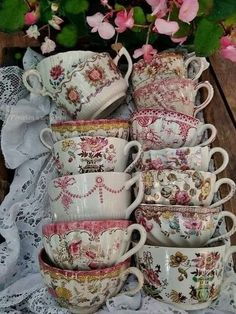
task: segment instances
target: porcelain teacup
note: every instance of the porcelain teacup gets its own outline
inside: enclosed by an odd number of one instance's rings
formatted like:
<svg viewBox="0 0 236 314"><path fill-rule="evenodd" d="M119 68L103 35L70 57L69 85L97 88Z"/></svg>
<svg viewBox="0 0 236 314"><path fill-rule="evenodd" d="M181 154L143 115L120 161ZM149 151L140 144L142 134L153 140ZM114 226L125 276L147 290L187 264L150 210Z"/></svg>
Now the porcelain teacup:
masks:
<svg viewBox="0 0 236 314"><path fill-rule="evenodd" d="M153 149L154 150L158 150L166 148L192 147L197 145L204 146L208 145L215 139L217 132L216 128L211 124L203 124L200 120L188 115L178 112L168 110L148 109L144 109L133 113L131 120L131 138L140 142L144 151ZM203 135L206 130L210 130L211 134L209 138L202 142Z"/></svg>
<svg viewBox="0 0 236 314"><path fill-rule="evenodd" d="M127 50L123 46L113 60L107 52L101 53L86 51L67 52L46 58L39 62L35 69L31 69L26 71L23 76L23 81L26 87L30 92L44 96L48 95L56 102L58 106L64 107L67 112L75 119L91 119L99 117L106 117L120 105L125 96L128 85L128 80L132 70L132 60ZM124 55L128 62L128 68L124 78L123 77L117 66L119 59ZM40 90L30 85L29 78L36 77L42 85Z"/></svg>
<svg viewBox="0 0 236 314"><path fill-rule="evenodd" d="M194 56L188 57L190 58L185 58L183 54L179 52L167 51L155 54L150 62L146 62L144 59L140 59L138 62L133 64L133 69L131 77L131 80L134 91L144 85L155 81L160 79L175 78L188 78L188 68L191 64L193 65L197 62L198 68L194 74L191 78L196 80L200 77L205 68L205 65L201 58Z"/></svg>
<svg viewBox="0 0 236 314"><path fill-rule="evenodd" d="M172 110L186 114L194 117L208 105L211 101L214 95L214 91L212 85L208 82L195 83L190 79L171 78L173 79L168 79L156 80L153 82L148 83L135 90L133 97L138 110L147 108ZM197 93L202 89L207 89L207 96L205 100L199 105L195 105Z"/></svg>
<svg viewBox="0 0 236 314"><path fill-rule="evenodd" d="M52 146L41 137L41 140L45 146L52 150L52 152L57 170L59 171L60 175L66 175L82 173L97 172L107 172L111 171L120 172L130 172L139 160L142 153L142 149L141 144L137 141L133 141L129 142L120 138L110 137L104 137L98 136L94 137L88 136L83 136L81 137L76 137L63 140L57 142ZM127 165L129 154L132 148L137 148L138 153L137 154L134 161L128 166Z"/></svg>
<svg viewBox="0 0 236 314"><path fill-rule="evenodd" d="M133 296L143 287L143 274L135 267L130 267L130 259L105 269L93 270L85 271L60 269L54 266L50 261L46 254L45 250L42 250L39 255L39 261L40 271L43 278L44 282L47 287L49 292L62 307L68 309L71 313L82 314L91 314L96 312L106 301L108 299L118 294L122 288L129 274L133 274L137 278L138 282L136 286L129 290L122 292L123 295Z"/></svg>
<svg viewBox="0 0 236 314"><path fill-rule="evenodd" d="M147 243L155 245L181 247L200 247L216 241L226 239L235 233L236 229L236 216L230 212L226 211L222 211L218 208L213 208L198 206L181 206L175 205L169 206L153 204L142 204L135 210L135 215L136 221L144 226L147 232ZM213 236L219 221L228 216L232 222L232 228L227 232L222 233L218 236Z"/></svg>
<svg viewBox="0 0 236 314"><path fill-rule="evenodd" d="M210 247L194 248L165 247L145 245L136 253L135 257L137 266L142 272L144 276L144 292L160 301L172 304L176 307L187 311L196 310L200 310L208 307L218 296L222 288L228 283L236 280L235 274L223 281L224 268L231 254L236 252L236 246L229 247L222 243L215 243L215 245Z"/></svg>
<svg viewBox="0 0 236 314"><path fill-rule="evenodd" d="M84 270L97 269L109 267L126 260L134 254L145 244L146 238L146 232L143 226L138 224L134 224L130 221L126 220L111 220L93 221L88 221L58 222L44 225L42 229L43 235L43 245L51 261L58 267L65 269L71 269ZM135 247L129 249L132 235L134 231L138 232L140 236L140 240Z"/></svg>
<svg viewBox="0 0 236 314"><path fill-rule="evenodd" d="M118 172L102 172L98 173L90 173L65 176L60 177L53 180L49 183L48 191L53 219L55 221L88 220L100 220L129 219L129 217L133 211L141 202L144 196L143 189L143 184L141 180L140 174L136 174L131 178L130 174ZM131 204L131 186L136 183L139 187L139 191L135 199Z"/></svg>
<svg viewBox="0 0 236 314"><path fill-rule="evenodd" d="M172 205L204 206L209 206L213 208L220 206L232 198L235 192L235 182L228 178L222 178L216 181L216 175L212 173L208 172L192 170L187 170L183 171L179 170L171 170L165 169L163 170L151 170L142 172L142 176L144 187L144 194L143 203L149 204ZM225 197L215 202L212 202L214 196L224 184L229 186L229 192Z"/></svg>
<svg viewBox="0 0 236 314"><path fill-rule="evenodd" d="M142 157L136 165L136 169L141 171L150 170L162 170L166 169L177 170L191 170L208 171L212 156L215 154L220 154L222 157L222 162L221 166L217 169L216 169L211 173L218 174L224 170L228 164L229 160L228 153L223 148L219 147L215 147L210 149L208 146L203 147L199 146L192 147L169 148L158 150L151 150L143 152ZM134 161L137 155L132 154Z"/></svg>

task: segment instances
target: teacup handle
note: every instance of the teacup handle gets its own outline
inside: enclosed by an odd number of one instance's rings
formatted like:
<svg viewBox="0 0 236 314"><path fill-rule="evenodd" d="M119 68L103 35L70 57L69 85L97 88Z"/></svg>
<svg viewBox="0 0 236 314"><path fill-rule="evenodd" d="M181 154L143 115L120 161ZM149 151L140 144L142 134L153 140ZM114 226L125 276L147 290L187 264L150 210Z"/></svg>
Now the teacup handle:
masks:
<svg viewBox="0 0 236 314"><path fill-rule="evenodd" d="M126 277L130 274L132 274L138 279L138 283L136 287L127 291L126 291L119 293L119 295L126 294L124 295L132 296L134 295L142 289L144 282L144 277L141 271L136 267L129 267L120 274L120 277Z"/></svg>
<svg viewBox="0 0 236 314"><path fill-rule="evenodd" d="M22 77L23 81L24 84L27 89L31 92L38 95L47 96L47 95L52 97L51 93L48 92L43 85L42 78L39 72L35 69L31 69L24 72L24 73ZM29 83L28 78L31 76L35 76L41 84L41 89L36 89L32 87Z"/></svg>
<svg viewBox="0 0 236 314"><path fill-rule="evenodd" d="M52 138L53 133L51 129L49 128L43 128L45 129L41 130L40 135L40 139L44 146L50 149L51 151L53 147L51 144L50 146L50 143L46 141L45 136L48 136ZM52 140L53 142L53 139Z"/></svg>
<svg viewBox="0 0 236 314"><path fill-rule="evenodd" d="M124 254L118 259L117 263L125 261L127 259L133 255L141 249L145 243L147 234L143 226L139 224L131 224L127 229L127 235L125 236L125 240L130 242L133 231L138 231L140 235L140 239L139 242L137 242L135 246L134 246Z"/></svg>
<svg viewBox="0 0 236 314"><path fill-rule="evenodd" d="M133 211L137 207L139 206L143 199L144 195L144 185L142 180L141 173L139 173L125 183L125 189L128 190L129 190L131 186L137 182L139 182L138 191L137 197L136 197L134 202L126 209L126 215L125 219L129 219L129 217Z"/></svg>
<svg viewBox="0 0 236 314"><path fill-rule="evenodd" d="M222 155L223 161L221 166L212 173L217 175L225 169L229 162L229 158L228 154L226 150L220 147L216 147L211 149L210 148L209 155L209 162L211 158L215 153L220 153Z"/></svg>
<svg viewBox="0 0 236 314"><path fill-rule="evenodd" d="M234 194L236 189L236 185L234 181L228 178L223 178L216 181L214 188L214 193L218 192L219 189L221 185L225 184L229 185L230 189L230 191L227 196L222 199L211 205L210 204L210 208L214 208L219 206L223 204L233 197Z"/></svg>
<svg viewBox="0 0 236 314"><path fill-rule="evenodd" d="M197 127L197 137L201 136L201 138L206 130L210 130L211 131L211 135L209 139L208 139L202 143L195 143L194 147L196 145L202 146L206 146L213 142L217 134L217 131L214 125L210 124L205 124L201 125L198 129Z"/></svg>
<svg viewBox="0 0 236 314"><path fill-rule="evenodd" d="M195 80L197 80L199 77L200 79L200 77L204 70L204 64L201 59L201 58L194 56L193 56L189 58L183 63L185 63L185 67L188 68L188 67L192 61L197 61L200 66L198 72L194 75L196 76L190 79Z"/></svg>
<svg viewBox="0 0 236 314"><path fill-rule="evenodd" d="M138 152L135 156L135 158L131 164L126 168L124 172L126 173L131 172L131 171L135 166L140 159L143 152L142 147L142 145L137 141L129 141L131 142L127 143L124 149L124 155L128 155L131 148L133 147L137 147L138 151Z"/></svg>
<svg viewBox="0 0 236 314"><path fill-rule="evenodd" d="M119 51L117 55L113 60L113 61L117 67L118 62L123 54L126 58L128 62L128 68L124 78L127 84L128 87L129 83L129 78L131 74L133 66L132 60L130 55L126 49L125 47L122 47Z"/></svg>
<svg viewBox="0 0 236 314"><path fill-rule="evenodd" d="M232 220L233 224L231 229L227 232L226 233L214 238L210 239L206 244L209 244L216 241L221 240L228 238L233 235L236 231L236 216L232 213L227 211L223 211L218 214L217 225L221 219L225 217L229 217Z"/></svg>
<svg viewBox="0 0 236 314"><path fill-rule="evenodd" d="M201 104L197 106L194 106L194 112L193 116L196 117L197 113L204 109L211 101L214 95L214 90L211 84L207 81L199 83L195 86L195 90L196 94L201 88L206 88L208 93L206 100Z"/></svg>

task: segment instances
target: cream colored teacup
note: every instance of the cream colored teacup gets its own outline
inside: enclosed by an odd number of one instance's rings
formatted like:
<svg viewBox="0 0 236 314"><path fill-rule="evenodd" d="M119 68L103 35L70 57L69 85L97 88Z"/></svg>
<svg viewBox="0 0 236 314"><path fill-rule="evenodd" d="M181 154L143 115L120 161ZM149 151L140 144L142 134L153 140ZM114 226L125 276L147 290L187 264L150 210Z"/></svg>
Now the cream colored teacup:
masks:
<svg viewBox="0 0 236 314"><path fill-rule="evenodd" d="M58 105L64 107L69 114L75 119L91 119L99 117L105 117L119 106L124 98L128 87L128 80L132 70L132 60L127 50L123 46L118 54L113 60L108 53L99 53L88 51L81 51L61 53L57 55L46 58L40 62L35 69L31 69L26 71L23 76L23 81L27 89L31 92L37 94L50 96ZM116 65L123 54L128 62L128 68L124 78ZM30 84L29 79L36 77L41 84L41 89L36 88Z"/></svg>

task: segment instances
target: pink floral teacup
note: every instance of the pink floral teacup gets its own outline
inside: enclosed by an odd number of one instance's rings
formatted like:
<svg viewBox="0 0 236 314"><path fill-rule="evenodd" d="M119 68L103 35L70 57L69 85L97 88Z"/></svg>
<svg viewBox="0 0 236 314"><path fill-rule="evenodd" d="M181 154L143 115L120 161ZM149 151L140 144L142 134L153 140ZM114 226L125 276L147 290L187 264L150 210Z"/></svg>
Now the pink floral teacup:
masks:
<svg viewBox="0 0 236 314"><path fill-rule="evenodd" d="M234 181L228 178L223 178L216 181L216 175L209 172L190 170L181 171L181 170L166 170L151 170L142 172L143 183L144 185L144 194L143 203L151 204L172 205L209 206L212 208L220 206L232 198L235 192L235 185ZM220 186L225 184L229 186L229 192L225 197L213 203L212 203L214 195L219 191Z"/></svg>
<svg viewBox="0 0 236 314"><path fill-rule="evenodd" d="M140 142L144 151L153 149L154 150L158 150L166 148L192 147L198 145L205 146L213 142L216 136L217 132L216 128L211 124L203 124L200 120L185 114L168 110L148 109L144 109L134 113L131 119L131 138ZM211 130L211 136L203 142L201 142L203 135L206 130Z"/></svg>
<svg viewBox="0 0 236 314"><path fill-rule="evenodd" d="M213 300L217 299L221 288L228 283L235 282L236 278L234 273L227 279L223 280L224 268L232 254L236 252L236 246L229 247L225 244L216 242L215 246L198 248L165 247L145 245L135 254L137 267L141 270L144 276L144 291L148 294L160 301L172 304L178 309L189 310L200 310L209 307Z"/></svg>
<svg viewBox="0 0 236 314"><path fill-rule="evenodd" d="M26 87L30 92L43 95L48 95L60 106L64 107L73 118L82 119L91 119L99 117L105 117L119 106L124 98L128 87L128 80L132 70L132 60L127 50L122 46L116 58L112 60L108 53L99 53L88 51L77 51L77 55L74 51L71 56L71 52L62 53L58 55L46 58L40 62L35 69L31 69L25 72L23 76L23 81ZM117 63L122 55L126 56L128 63L128 69L124 78L118 68ZM29 84L29 77L36 77L42 85L40 89L33 87Z"/></svg>
<svg viewBox="0 0 236 314"><path fill-rule="evenodd" d="M143 152L142 157L136 165L136 169L141 171L150 170L162 170L167 169L178 170L193 170L208 171L212 156L215 154L220 154L222 157L222 162L221 166L213 171L214 174L218 174L224 170L228 164L229 160L228 154L223 148L219 147L215 147L210 149L208 146L203 147L199 146L195 146L193 147L169 148L158 150L151 150ZM137 155L133 154L133 158L135 159Z"/></svg>
<svg viewBox="0 0 236 314"><path fill-rule="evenodd" d="M89 173L66 176L60 177L53 180L49 183L48 191L52 214L54 221L88 220L101 220L128 219L133 211L141 202L144 195L143 190L143 185L140 174L134 174L133 179L128 173L114 172L102 172L98 173ZM136 183L139 187L139 191L133 203L131 197L131 187Z"/></svg>
<svg viewBox="0 0 236 314"><path fill-rule="evenodd" d="M142 86L150 83L160 79L175 78L188 78L188 68L190 64L198 63L198 69L195 73L192 79L198 79L201 75L204 70L204 64L201 58L194 56L185 59L182 53L170 51L165 51L160 53L155 54L151 62L146 62L143 58L133 65L133 69L131 77L132 84L134 91Z"/></svg>
<svg viewBox="0 0 236 314"><path fill-rule="evenodd" d="M41 140L46 147L52 149L56 167L60 174L63 175L94 172L107 172L111 171L122 172L130 172L139 160L142 152L141 144L137 141L133 141L129 142L120 138L95 136L97 137L81 136L83 137L75 137L56 142L53 146L49 145L42 137ZM134 161L127 167L127 163L130 150L135 147L137 148L138 152Z"/></svg>
<svg viewBox="0 0 236 314"><path fill-rule="evenodd" d="M171 110L183 113L194 117L209 104L213 97L214 91L212 85L208 82L202 82L198 84L194 83L191 79L186 79L174 78L172 79L167 79L157 80L153 82L148 83L135 90L133 94L134 100L138 110L147 108ZM195 101L198 91L203 88L206 89L208 94L206 99L200 105L195 105Z"/></svg>
<svg viewBox="0 0 236 314"><path fill-rule="evenodd" d="M216 241L226 239L235 233L236 229L236 216L230 212L222 211L218 208L213 208L198 206L173 206L141 204L135 212L136 221L144 226L147 232L147 239L149 244L165 246L196 247L200 247ZM233 223L231 229L227 232L225 232L219 236L212 237L220 220L228 216Z"/></svg>
<svg viewBox="0 0 236 314"><path fill-rule="evenodd" d="M123 292L124 295L132 296L142 289L143 283L143 276L139 269L135 267L130 267L130 259L110 267L102 269L85 271L60 269L56 267L52 264L45 251L46 250L41 250L39 257L39 261L40 271L48 291L62 307L68 309L71 313L84 314L89 314L96 313L101 306L105 303L107 299L111 298L119 293L123 286L128 276L132 274L136 277L138 282L136 286Z"/></svg>
<svg viewBox="0 0 236 314"><path fill-rule="evenodd" d="M57 266L63 269L74 269L85 270L105 268L124 261L134 254L145 244L146 238L146 232L143 226L136 224L132 224L132 222L127 220L113 220L93 221L86 221L62 222L48 224L43 226L43 244L47 254L53 263ZM129 249L132 234L135 231L139 231L140 239L136 246L131 249Z"/></svg>

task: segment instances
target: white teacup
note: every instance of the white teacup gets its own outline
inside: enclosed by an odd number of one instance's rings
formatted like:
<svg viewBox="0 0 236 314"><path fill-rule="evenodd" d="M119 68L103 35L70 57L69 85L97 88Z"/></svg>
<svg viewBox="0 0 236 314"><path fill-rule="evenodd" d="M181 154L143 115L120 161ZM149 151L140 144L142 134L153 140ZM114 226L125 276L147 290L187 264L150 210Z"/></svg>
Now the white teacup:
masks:
<svg viewBox="0 0 236 314"><path fill-rule="evenodd" d="M191 170L208 171L211 159L214 154L220 154L222 157L222 163L220 167L211 173L218 174L224 170L228 164L229 160L228 153L223 148L219 147L215 147L211 149L207 146L203 147L199 146L195 146L193 147L168 148L159 150L151 150L143 152L142 157L136 165L136 169L141 171L150 170L162 170L166 169L179 170ZM133 159L135 160L136 156L137 155L133 154Z"/></svg>
<svg viewBox="0 0 236 314"><path fill-rule="evenodd" d="M143 203L150 204L173 205L203 206L209 206L213 208L220 206L232 198L235 192L235 185L234 181L228 178L223 178L216 181L216 175L209 172L190 170L180 171L182 170L151 170L142 172L142 175L144 187L144 194ZM212 203L214 195L219 191L220 187L225 184L229 186L229 192L225 197L216 202Z"/></svg>
<svg viewBox="0 0 236 314"><path fill-rule="evenodd" d="M231 281L236 281L235 273L227 279L223 280L224 268L228 260L236 250L236 246L229 247L225 244L217 243L211 247L195 248L165 247L144 245L135 255L137 267L141 270L144 276L144 291L148 294L160 301L166 302L172 304L176 307L187 311L204 309L211 305L212 301L216 299L224 285Z"/></svg>
<svg viewBox="0 0 236 314"><path fill-rule="evenodd" d="M54 221L85 220L129 219L129 217L135 208L141 203L143 196L143 184L141 180L140 174L134 175L132 179L128 173L112 172L102 172L100 173L90 173L66 176L60 177L51 181L48 190L52 213ZM139 191L135 200L131 204L131 186L136 183L139 187Z"/></svg>
<svg viewBox="0 0 236 314"><path fill-rule="evenodd" d="M60 106L64 107L73 118L82 119L90 119L107 116L120 105L125 96L128 85L128 80L132 70L132 60L127 50L123 46L116 57L112 60L108 53L99 53L88 51L81 51L61 53L57 55L46 58L40 62L35 69L31 69L26 71L23 76L23 81L26 87L30 92L44 96L48 95ZM117 67L118 61L123 54L128 62L128 69L124 78ZM29 80L30 77L36 77L42 85L40 90L30 85Z"/></svg>
<svg viewBox="0 0 236 314"><path fill-rule="evenodd" d="M212 85L208 82L202 82L198 84L194 83L191 79L186 79L174 78L172 79L167 79L157 80L153 82L146 84L135 90L133 97L138 110L147 108L172 110L186 114L194 117L208 105L211 101L214 95L214 91ZM195 105L197 93L202 89L207 89L207 97L200 105Z"/></svg>
<svg viewBox="0 0 236 314"><path fill-rule="evenodd" d="M110 137L104 137L98 136L94 137L86 136L71 138L56 142L52 147L43 137L39 136L45 146L52 150L56 167L61 175L66 175L93 172L107 172L111 171L120 172L130 172L139 160L142 153L141 144L137 141L133 141L129 142L120 138ZM137 148L138 152L133 162L127 167L127 163L130 150L135 147Z"/></svg>

